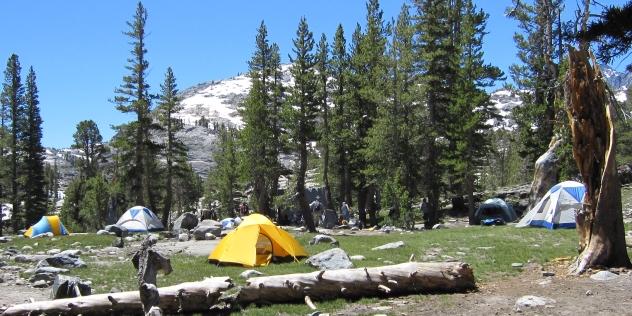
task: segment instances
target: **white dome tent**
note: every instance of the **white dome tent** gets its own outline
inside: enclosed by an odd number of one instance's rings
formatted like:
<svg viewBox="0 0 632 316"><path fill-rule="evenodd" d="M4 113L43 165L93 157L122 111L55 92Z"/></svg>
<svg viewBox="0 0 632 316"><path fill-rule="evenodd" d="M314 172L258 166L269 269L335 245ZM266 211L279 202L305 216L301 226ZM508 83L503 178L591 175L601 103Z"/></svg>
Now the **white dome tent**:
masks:
<svg viewBox="0 0 632 316"><path fill-rule="evenodd" d="M566 181L558 184L551 188L544 196L519 222L515 227L538 226L545 227L550 229L563 228L576 228L575 215L575 209L581 209L585 190L585 186L581 183L574 181Z"/></svg>
<svg viewBox="0 0 632 316"><path fill-rule="evenodd" d="M127 228L129 232L139 232L160 231L164 230L164 226L162 224L160 220L152 211L145 207L141 206L134 206L125 212L119 219L116 224Z"/></svg>

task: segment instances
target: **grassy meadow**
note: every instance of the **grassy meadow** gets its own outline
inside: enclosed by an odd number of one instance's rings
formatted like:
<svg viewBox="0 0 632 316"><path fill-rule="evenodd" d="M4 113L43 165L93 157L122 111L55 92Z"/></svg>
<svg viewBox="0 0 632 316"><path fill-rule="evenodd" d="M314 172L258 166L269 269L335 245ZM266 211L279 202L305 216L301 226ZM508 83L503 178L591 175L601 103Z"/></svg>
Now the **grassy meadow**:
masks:
<svg viewBox="0 0 632 316"><path fill-rule="evenodd" d="M531 262L543 264L555 258L576 256L578 239L575 229L551 230L540 228L515 228L511 225L504 226L454 228L426 231L402 232L367 236L334 236L339 242L339 247L350 255L363 255L367 259L354 262L358 268L379 266L407 262L413 253L416 261L463 261L472 265L477 283L515 276L521 272L521 268L512 267L512 263L526 263ZM72 269L70 274L92 282L93 292L106 293L113 289L128 291L137 290L136 273L131 262L133 252L131 248L126 248L116 256L96 256L87 252L80 256L87 264L88 268ZM194 281L213 276L229 276L237 286L246 284L244 279L237 276L248 268L232 266L218 266L207 263L206 258L179 254L167 255L171 260L174 271L169 275L158 274L158 287ZM110 246L115 236L77 235L43 239L17 238L1 246L5 249L11 246L19 250L26 245L32 246L34 252L56 248L64 250L69 249L101 248ZM248 307L236 312L248 315L274 315L281 309L285 315L306 315L311 312L304 303L259 308ZM285 263L255 268L266 275L314 272L302 259L301 263ZM329 244L308 245L314 234L298 232L295 237L311 256L331 248ZM342 300L316 303L320 311L333 311L341 308L349 302ZM372 248L396 241L403 241L405 246L397 249L372 251ZM359 302L374 303L378 298L367 298ZM418 295L415 299L424 300L424 295Z"/></svg>

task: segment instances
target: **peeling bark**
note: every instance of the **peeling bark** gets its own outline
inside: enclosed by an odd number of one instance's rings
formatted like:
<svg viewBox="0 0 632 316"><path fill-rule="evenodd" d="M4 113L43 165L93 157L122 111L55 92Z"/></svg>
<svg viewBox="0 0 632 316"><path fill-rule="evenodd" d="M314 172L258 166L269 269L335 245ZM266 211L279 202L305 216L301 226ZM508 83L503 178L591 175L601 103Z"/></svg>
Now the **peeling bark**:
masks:
<svg viewBox="0 0 632 316"><path fill-rule="evenodd" d="M581 274L589 268L598 266L631 268L632 265L626 251L622 212L621 189L617 174L615 155L616 146L614 128L612 120L610 98L607 97L605 80L593 56L591 56L595 69L593 70L589 62L587 53L583 50L576 50L569 45L569 76L565 83L566 107L573 136L573 153L586 188L583 208L576 217L580 254L568 271L573 274Z"/></svg>

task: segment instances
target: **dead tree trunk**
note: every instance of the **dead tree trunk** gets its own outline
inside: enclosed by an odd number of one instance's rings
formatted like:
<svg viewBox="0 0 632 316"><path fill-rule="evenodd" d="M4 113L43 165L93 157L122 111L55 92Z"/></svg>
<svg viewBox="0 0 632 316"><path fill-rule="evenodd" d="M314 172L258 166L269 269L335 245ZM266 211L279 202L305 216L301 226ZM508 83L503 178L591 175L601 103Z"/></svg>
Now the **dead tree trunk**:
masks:
<svg viewBox="0 0 632 316"><path fill-rule="evenodd" d="M139 286L140 297L145 314L149 313L152 307L159 307L160 304L159 293L156 282L158 271L162 270L165 275L170 274L173 270L169 259L152 249L152 246L157 243L157 238L152 235L148 235L146 239L142 242L141 249L137 251L132 260L134 266L138 271L137 277Z"/></svg>
<svg viewBox="0 0 632 316"><path fill-rule="evenodd" d="M437 292L463 292L475 288L475 280L471 269L467 263L428 263L411 262L402 264L371 268L350 269L323 271L301 274L296 274L251 278L246 281L246 286L241 288L239 292L225 300L234 304L246 305L251 303L264 302L271 303L330 300L340 298L351 298L390 295Z"/></svg>
<svg viewBox="0 0 632 316"><path fill-rule="evenodd" d="M569 45L569 77L565 84L566 107L573 136L573 154L579 168L586 191L583 209L576 217L577 226L580 242L580 254L570 268L571 274L582 274L585 270L599 265L607 267L632 267L626 250L622 212L621 189L617 174L615 158L615 136L611 113L610 99L607 95L605 81L593 56L591 56L595 69L591 68L587 54L584 50L576 50Z"/></svg>
<svg viewBox="0 0 632 316"><path fill-rule="evenodd" d="M136 310L138 315L143 313L141 300L138 291L102 294L49 301L45 301L16 305L5 310L2 316L41 315L39 314L54 315L62 314L67 315L112 315L133 314ZM223 292L235 286L229 277L216 277L206 279L202 281L184 283L159 289L160 295L160 307L165 313L170 314L185 312L198 312L207 310L217 303Z"/></svg>

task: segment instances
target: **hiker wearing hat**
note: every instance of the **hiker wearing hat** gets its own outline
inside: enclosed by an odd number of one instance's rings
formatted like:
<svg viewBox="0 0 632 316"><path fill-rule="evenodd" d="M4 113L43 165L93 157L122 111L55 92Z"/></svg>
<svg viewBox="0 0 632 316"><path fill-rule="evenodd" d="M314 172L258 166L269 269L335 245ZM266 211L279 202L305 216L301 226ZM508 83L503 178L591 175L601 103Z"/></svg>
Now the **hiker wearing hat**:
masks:
<svg viewBox="0 0 632 316"><path fill-rule="evenodd" d="M314 225L317 226L322 215L322 205L320 201L320 197L316 195L316 200L311 203L310 206L314 220Z"/></svg>

